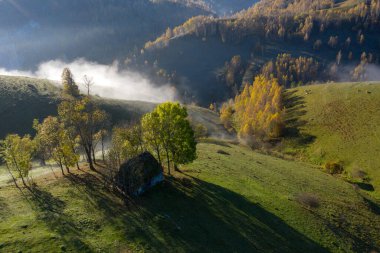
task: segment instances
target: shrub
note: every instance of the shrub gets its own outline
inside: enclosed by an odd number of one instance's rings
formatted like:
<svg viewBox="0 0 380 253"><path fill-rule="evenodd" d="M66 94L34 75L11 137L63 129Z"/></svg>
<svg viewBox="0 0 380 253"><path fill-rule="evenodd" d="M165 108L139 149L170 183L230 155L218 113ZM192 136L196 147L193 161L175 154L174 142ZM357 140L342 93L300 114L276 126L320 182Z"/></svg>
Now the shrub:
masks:
<svg viewBox="0 0 380 253"><path fill-rule="evenodd" d="M369 181L369 179L368 174L364 171L360 169L356 169L352 172L352 176L355 178L358 178L362 180L363 181Z"/></svg>
<svg viewBox="0 0 380 253"><path fill-rule="evenodd" d="M296 201L302 205L307 207L310 208L317 208L321 205L320 204L318 197L316 195L309 193L301 193L296 197Z"/></svg>
<svg viewBox="0 0 380 253"><path fill-rule="evenodd" d="M344 170L342 163L338 162L327 162L326 164L325 162L324 168L326 172L332 175L337 174L342 174Z"/></svg>
<svg viewBox="0 0 380 253"><path fill-rule="evenodd" d="M195 137L197 140L208 137L208 130L205 126L201 124L197 124L197 125L193 127L194 132L195 136Z"/></svg>
<svg viewBox="0 0 380 253"><path fill-rule="evenodd" d="M223 150L218 150L217 152L218 154L227 155L231 155L229 153Z"/></svg>

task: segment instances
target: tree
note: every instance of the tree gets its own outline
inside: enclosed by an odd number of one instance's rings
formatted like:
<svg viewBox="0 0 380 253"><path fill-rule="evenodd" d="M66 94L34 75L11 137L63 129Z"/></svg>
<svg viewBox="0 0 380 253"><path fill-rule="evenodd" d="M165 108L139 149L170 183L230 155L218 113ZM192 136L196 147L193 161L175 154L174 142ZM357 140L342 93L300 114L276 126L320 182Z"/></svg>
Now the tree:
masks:
<svg viewBox="0 0 380 253"><path fill-rule="evenodd" d="M176 169L178 164L185 164L193 161L196 157L196 143L193 131L187 118L188 115L186 107L182 107L179 103L167 102L156 107L154 111L144 116L142 122L144 137L145 140L149 146L158 147L162 150L166 159L168 172L170 174L171 163L173 163ZM150 128L156 129L154 132L148 130Z"/></svg>
<svg viewBox="0 0 380 253"><path fill-rule="evenodd" d="M194 126L193 125L194 135L197 141L198 140L204 138L206 138L208 135L208 131L207 127L202 124L199 123Z"/></svg>
<svg viewBox="0 0 380 253"><path fill-rule="evenodd" d="M62 73L62 77L63 95L65 97L69 97L67 98L75 97L73 98L79 97L79 89L75 82L73 78L73 76L69 68L64 68L63 72Z"/></svg>
<svg viewBox="0 0 380 253"><path fill-rule="evenodd" d="M1 155L5 161L8 171L12 177L14 182L17 187L17 183L12 171L14 171L17 173L17 177L20 177L24 186L28 188L25 178L27 178L32 167L32 159L35 148L34 143L29 135L22 137L16 134L12 134L7 136L1 143Z"/></svg>
<svg viewBox="0 0 380 253"><path fill-rule="evenodd" d="M64 125L65 129L72 129L76 136L79 136L79 144L83 149L85 153L90 169L95 170L94 163L96 163L95 159L96 135L104 126L104 121L106 121L108 117L106 112L97 108L97 106L91 101L89 97L85 97L79 100L69 101L63 101L58 107L58 111L59 117Z"/></svg>
<svg viewBox="0 0 380 253"><path fill-rule="evenodd" d="M214 112L216 112L217 108L216 103L211 103L209 107L210 110Z"/></svg>
<svg viewBox="0 0 380 253"><path fill-rule="evenodd" d="M126 127L115 127L113 130L111 148L117 155L119 166L123 160L137 156L145 150L143 141L141 125L140 124L136 124Z"/></svg>
<svg viewBox="0 0 380 253"><path fill-rule="evenodd" d="M220 117L221 121L226 129L230 131L233 127L233 121L234 107L232 99L227 102L222 104L222 106L220 110Z"/></svg>
<svg viewBox="0 0 380 253"><path fill-rule="evenodd" d="M288 87L304 84L318 79L323 78L320 64L314 59L310 57L309 58L300 56L301 57L295 58L288 54L283 53L278 55L275 61L270 61L262 67L261 73L268 79L274 77L278 80L279 84Z"/></svg>
<svg viewBox="0 0 380 253"><path fill-rule="evenodd" d="M322 41L319 39L317 40L316 40L313 46L314 51L315 50L319 50L320 49L322 45Z"/></svg>
<svg viewBox="0 0 380 253"><path fill-rule="evenodd" d="M240 55L234 55L230 61L231 62L226 62L225 65L222 76L221 75L222 78L233 93L233 94L237 94L241 84L244 73L244 65L243 63Z"/></svg>
<svg viewBox="0 0 380 253"><path fill-rule="evenodd" d="M91 88L94 84L93 79L89 77L86 74L83 78L84 85L87 91L87 96L90 96L90 92Z"/></svg>
<svg viewBox="0 0 380 253"><path fill-rule="evenodd" d="M64 128L64 125L60 122L58 118L49 116L50 117L45 118L41 124L36 119L34 122L34 128L37 132L35 139L37 144L37 148L40 152L45 154L45 157L52 159L59 165L63 174L64 174L63 167L64 165L68 173L70 172L69 168L77 164L79 160L79 155L75 151L72 146L75 141L72 141L68 130Z"/></svg>
<svg viewBox="0 0 380 253"><path fill-rule="evenodd" d="M162 163L163 146L161 138L160 139L161 133L161 129L162 128L156 127L160 125L160 120L159 116L157 112L153 112L146 114L142 117L141 124L143 136L144 143L146 148L151 152L154 153L160 164Z"/></svg>
<svg viewBox="0 0 380 253"><path fill-rule="evenodd" d="M283 112L282 105L282 88L278 83L277 79L271 78L269 79L262 75L256 77L253 85L246 85L242 92L236 96L234 102L224 106L226 112L221 112L221 119L224 120L225 115L228 115L228 120L234 122L234 127L240 137L249 140L254 137L265 138L277 138L281 136L283 127L283 120L282 116ZM234 108L233 112L227 107Z"/></svg>
<svg viewBox="0 0 380 253"><path fill-rule="evenodd" d="M340 50L337 55L336 58L336 63L338 66L341 62L342 55L341 50Z"/></svg>

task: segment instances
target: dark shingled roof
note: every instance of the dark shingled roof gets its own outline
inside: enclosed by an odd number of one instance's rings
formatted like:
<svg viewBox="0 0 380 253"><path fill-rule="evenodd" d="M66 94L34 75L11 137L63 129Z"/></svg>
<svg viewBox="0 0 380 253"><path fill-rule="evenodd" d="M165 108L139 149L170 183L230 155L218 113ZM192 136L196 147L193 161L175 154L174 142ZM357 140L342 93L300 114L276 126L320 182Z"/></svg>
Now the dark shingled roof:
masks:
<svg viewBox="0 0 380 253"><path fill-rule="evenodd" d="M150 152L145 152L133 158L128 160L121 165L118 173L116 176L116 181L119 187L126 193L130 195L138 195L144 192L148 189L152 187L159 182L163 181L163 171L162 167Z"/></svg>

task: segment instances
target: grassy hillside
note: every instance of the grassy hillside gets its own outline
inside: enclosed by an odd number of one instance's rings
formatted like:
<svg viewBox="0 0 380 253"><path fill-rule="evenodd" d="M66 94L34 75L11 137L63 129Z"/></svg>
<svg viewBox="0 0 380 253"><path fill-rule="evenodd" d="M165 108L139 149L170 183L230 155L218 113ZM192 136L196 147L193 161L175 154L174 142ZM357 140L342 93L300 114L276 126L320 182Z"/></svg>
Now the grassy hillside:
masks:
<svg viewBox="0 0 380 253"><path fill-rule="evenodd" d="M56 114L56 107L58 100L59 91L50 81L33 79L24 77L18 77L0 76L0 116L1 120L0 127L0 138L2 138L9 133L18 133L23 134L31 132L32 124L34 118L41 119L48 115Z"/></svg>
<svg viewBox="0 0 380 253"><path fill-rule="evenodd" d="M246 148L221 142L203 143L198 145L198 158L193 164L183 167L182 171L139 199L125 205L119 197L105 188L99 175L79 170L64 178L60 177L58 171L40 176L35 175L34 180L38 186L31 195L25 191L23 196L14 186L0 184L0 251L9 252L19 251L44 252L72 251L79 252L206 252L259 252L366 252L380 247L380 243L377 229L380 225L379 210L375 203L356 192L350 184L321 172L317 169L302 163L291 162L255 153ZM318 198L319 207L313 208L300 204L297 199L306 194L311 194Z"/></svg>
<svg viewBox="0 0 380 253"><path fill-rule="evenodd" d="M288 108L289 137L286 141L284 150L289 153L298 155L302 158L317 164L322 164L328 161L342 161L346 169L350 173L354 180L359 180L355 175L360 170L367 172L375 189L380 189L380 117L379 111L380 107L380 83L335 83L333 84L315 85L289 90L288 95L289 99Z"/></svg>
<svg viewBox="0 0 380 253"><path fill-rule="evenodd" d="M32 78L22 77L0 76L0 117L3 121L0 124L0 138L4 138L8 133L16 133L20 134L33 133L32 128L33 119L37 118L41 120L49 115L56 115L57 111L56 109L59 102L59 97L60 89L50 81ZM114 124L125 122L132 122L137 120L144 114L151 111L157 105L153 103L138 101L130 101L100 98L95 96L94 99L99 106L110 114ZM194 123L201 123L206 126L208 132L218 137L229 135L220 123L217 115L208 110L193 106L189 106L189 114L193 119Z"/></svg>
<svg viewBox="0 0 380 253"><path fill-rule="evenodd" d="M41 120L47 116L57 114L57 107L59 101L60 88L50 81L32 78L22 77L0 76L0 117L3 121L0 125L0 138L3 138L6 134L13 133L23 134L32 133L32 123L35 118ZM95 98L98 104L110 113L115 124L123 121L132 120L151 110L155 105L146 102L130 101L120 101L116 100Z"/></svg>

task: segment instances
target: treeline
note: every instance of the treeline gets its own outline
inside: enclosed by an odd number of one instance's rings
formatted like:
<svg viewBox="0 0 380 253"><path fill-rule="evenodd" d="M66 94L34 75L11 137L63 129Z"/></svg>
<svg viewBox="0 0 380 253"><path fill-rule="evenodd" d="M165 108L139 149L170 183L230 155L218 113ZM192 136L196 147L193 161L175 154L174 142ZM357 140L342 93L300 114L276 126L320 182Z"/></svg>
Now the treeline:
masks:
<svg viewBox="0 0 380 253"><path fill-rule="evenodd" d="M311 57L307 58L301 56L297 58L292 57L290 54L279 54L276 59L267 63L262 67L261 72L266 78L274 77L278 80L279 84L287 88L292 87L304 85L317 80L321 81L325 78L322 74L322 68L318 61L317 61Z"/></svg>
<svg viewBox="0 0 380 253"><path fill-rule="evenodd" d="M284 127L283 114L282 87L275 78L267 78L263 75L259 75L255 79L252 85L246 85L241 93L237 95L234 99L223 104L220 110L220 117L222 122L227 129L236 131L241 139L251 142L256 139L264 140L275 139L281 136Z"/></svg>
<svg viewBox="0 0 380 253"><path fill-rule="evenodd" d="M331 49L337 49L337 52L345 47L350 47L362 48L362 51L366 51L365 48L371 48L376 59L380 57L378 53L378 45L369 44L366 40L367 35L376 32L380 27L380 7L379 0L361 1L353 3L349 1L345 1L338 3L329 0L307 1L281 1L265 0L258 3L249 9L236 14L233 18L221 19L212 17L200 16L191 18L182 25L175 27L174 29L168 28L166 32L154 41L150 41L145 44L145 49L150 49L164 47L168 45L171 39L185 35L193 35L201 38L205 40L209 37L214 36L218 37L224 42L229 42L236 43L243 40L249 36L257 36L272 40L286 41L295 40L301 40L311 45L317 51L325 46ZM356 56L358 61L360 60L360 56ZM256 45L257 48L265 45Z"/></svg>
<svg viewBox="0 0 380 253"><path fill-rule="evenodd" d="M70 172L70 168L75 167L80 168L80 156L84 155L90 169L96 172L96 165L105 164L109 174L108 181L112 183L114 175L122 162L145 151L149 151L154 154L160 163L167 168L169 175L172 166L177 169L178 165L192 162L196 157L196 144L194 132L188 120L187 109L178 103L168 102L160 105L152 112L145 115L140 122L129 126L117 126L112 129L110 116L103 110L99 109L89 93L93 84L92 80L86 77L84 79L84 84L87 90L87 94L81 94L70 70L65 68L62 75L62 83L63 87L57 116L49 116L41 122L34 120L33 124L36 134L33 139L30 135L21 136L14 134L8 135L0 144L0 155L17 188L17 178L21 178L23 185L30 188L29 172L32 168L33 161L38 160L44 165L51 160L58 165L63 175ZM97 160L96 152L101 145L101 161ZM106 149L106 145L111 137L111 147Z"/></svg>
<svg viewBox="0 0 380 253"><path fill-rule="evenodd" d="M254 70L250 61L243 61L239 55L235 56L228 62L226 62L224 67L218 76L219 80L227 86L232 96L236 95L244 88L246 84L252 82L254 77L254 71L264 76L268 79L272 78L276 78L279 84L285 88L291 88L306 85L312 83L339 80L345 75L345 80L356 81L367 81L369 76L368 71L369 65L373 63L373 54L368 54L364 51L360 56L360 62L356 65L347 65L342 63L344 57L342 51L339 51L336 56L336 61L328 65L322 64L312 57L303 57L305 56L294 57L290 54L283 53L278 55L275 59L267 62L258 70ZM348 54L345 60L349 58L351 54Z"/></svg>
<svg viewBox="0 0 380 253"><path fill-rule="evenodd" d="M155 44L159 44L174 37L186 34L193 34L200 37L219 35L224 42L229 39L232 41L243 38L249 34L262 33L268 37L277 38L284 38L301 37L305 40L309 39L312 32L317 33L322 33L331 28L338 29L348 24L356 31L364 31L374 29L379 26L380 8L379 0L364 1L354 4L348 4L342 8L339 4L329 0L309 1L279 1L268 0L261 1L245 11L238 13L233 18L220 19L209 16L199 16L191 18L183 24L172 29L168 28L167 32L160 37L155 41L146 43L146 48L150 48ZM166 43L164 43L156 46L162 46Z"/></svg>
<svg viewBox="0 0 380 253"><path fill-rule="evenodd" d="M233 56L230 61L226 62L224 66L218 74L218 81L226 85L230 92L231 96L235 96L242 91L246 84L252 83L254 81L255 73L262 75L268 79L276 78L279 84L285 88L294 87L305 85L318 81L323 81L332 80L334 77L330 75L329 70L315 59L311 57L303 57L305 56L294 57L290 54L279 54L276 59L269 61L260 67L254 65L254 60L250 61L243 61L240 55Z"/></svg>
<svg viewBox="0 0 380 253"><path fill-rule="evenodd" d="M196 16L189 19L184 23L172 29L171 28L167 28L166 32L153 41L148 41L143 48L147 50L151 49L165 47L169 45L170 40L176 37L183 36L187 34L194 34L198 36L205 36L210 33L212 34L216 32L216 26L213 25L217 19L211 16Z"/></svg>
<svg viewBox="0 0 380 253"><path fill-rule="evenodd" d="M354 1L349 0L337 2L320 0L316 1L300 1L296 0L284 1L264 0L247 10L241 12L230 18L225 19L202 16L194 17L183 24L167 31L155 41L147 43L141 56L145 65L152 64L152 76L158 76L169 81L178 87L181 96L191 102L195 100L204 105L213 102L223 101L228 97L233 97L242 90L247 83L252 83L255 76L261 74L268 78L272 76L278 80L279 84L287 88L318 82L343 81L369 81L374 79L372 64L378 65L380 61L380 45L377 41L377 32L380 28L379 15L379 0L363 1ZM199 75L194 75L194 70L191 66L184 64L176 64L165 59L181 52L185 57L200 61L204 60L197 53L198 47L200 52L206 52L204 59L214 69L196 68L203 72ZM164 50L155 50L156 47L166 47L173 39L178 40L172 47ZM187 44L195 37L205 43L194 43L194 47ZM212 57L216 53L230 59L225 62L221 57ZM213 46L227 49L223 52L216 52ZM212 93L210 101L201 94ZM185 78L189 80L189 85L183 85ZM362 54L366 55L367 61L362 61ZM194 84L203 82L201 88ZM218 93L212 91L218 89Z"/></svg>

